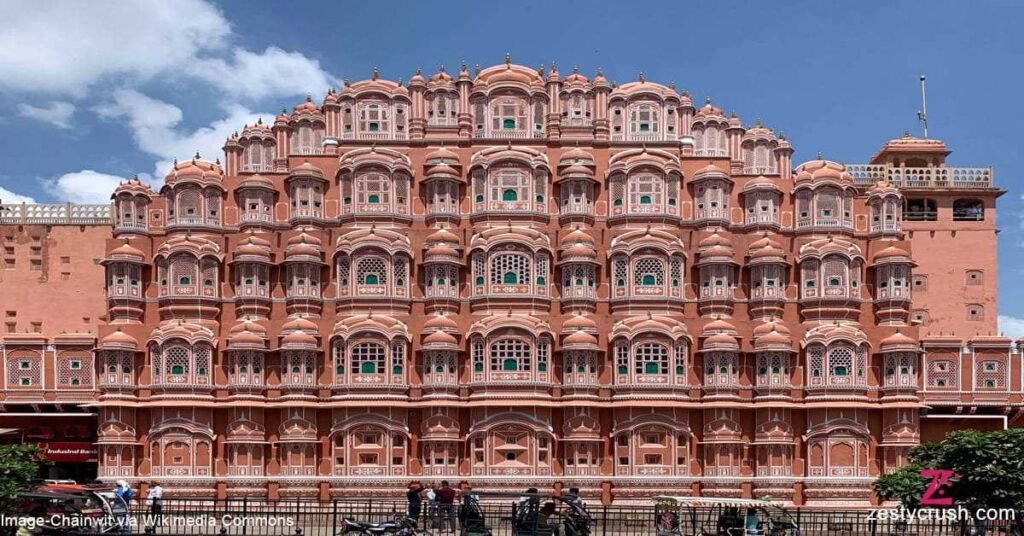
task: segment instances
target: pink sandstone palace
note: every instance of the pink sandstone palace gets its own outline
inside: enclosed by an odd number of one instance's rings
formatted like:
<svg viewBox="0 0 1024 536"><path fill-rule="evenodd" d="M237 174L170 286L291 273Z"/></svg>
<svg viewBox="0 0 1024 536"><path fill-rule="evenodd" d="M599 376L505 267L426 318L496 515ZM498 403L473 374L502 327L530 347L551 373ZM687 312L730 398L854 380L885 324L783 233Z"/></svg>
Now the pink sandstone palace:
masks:
<svg viewBox="0 0 1024 536"><path fill-rule="evenodd" d="M948 167L942 141L905 136L885 143L867 164L842 164L819 158L795 166L785 136L645 78L617 86L603 77L523 67L507 60L498 66L414 76L406 85L373 76L241 129L225 141L223 162L197 157L178 161L158 192L134 179L116 188L110 205L4 205L0 211L2 378L0 423L28 441L95 444L98 477L142 483L158 479L169 495L295 497L397 496L409 480L464 482L479 490L577 487L594 500L626 502L661 494L775 498L801 505L869 505L873 478L900 465L911 447L961 428L1001 429L1022 423L1022 349L996 332L996 198L991 168Z"/></svg>

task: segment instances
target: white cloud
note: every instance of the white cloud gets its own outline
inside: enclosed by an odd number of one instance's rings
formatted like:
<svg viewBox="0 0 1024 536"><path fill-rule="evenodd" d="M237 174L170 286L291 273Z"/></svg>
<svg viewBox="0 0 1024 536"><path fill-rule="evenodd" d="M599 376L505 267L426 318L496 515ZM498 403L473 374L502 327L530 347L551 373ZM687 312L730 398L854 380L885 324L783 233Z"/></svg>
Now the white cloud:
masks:
<svg viewBox="0 0 1024 536"><path fill-rule="evenodd" d="M113 0L97 3L84 10L77 0L53 0L45 2L18 0L6 7L5 31L0 33L0 86L15 90L85 96L91 87L111 78L120 85L136 85L156 78L198 79L234 97L260 98L273 96L325 92L337 79L324 71L317 60L272 46L260 53L227 46L234 36L229 23L219 9L206 0L153 1Z"/></svg>
<svg viewBox="0 0 1024 536"><path fill-rule="evenodd" d="M75 105L71 103L63 101L51 101L45 106L35 106L23 103L17 106L18 115L22 117L28 118L51 124L57 128L68 129L72 127L71 119L76 109Z"/></svg>
<svg viewBox="0 0 1024 536"><path fill-rule="evenodd" d="M0 186L0 203L7 204L15 204L26 203L33 204L37 201L30 197L17 194Z"/></svg>
<svg viewBox="0 0 1024 536"><path fill-rule="evenodd" d="M87 9L77 0L52 0L45 2L17 0L5 4L5 30L0 33L0 85L17 90L82 95L93 85L108 77L125 77L141 81L185 66L201 54L224 48L231 31L229 23L217 8L203 0L158 1L114 0L91 4Z"/></svg>
<svg viewBox="0 0 1024 536"><path fill-rule="evenodd" d="M1007 315L998 315L998 328L1000 332L1014 340L1024 337L1024 318L1019 318Z"/></svg>
<svg viewBox="0 0 1024 536"><path fill-rule="evenodd" d="M274 114L252 112L255 101L308 94L321 95L339 80L324 70L317 59L269 45L261 52L232 45L236 37L223 13L209 0L109 0L83 9L77 0L53 0L49 1L9 0L5 6L5 31L0 33L0 91L68 96L56 102L87 100L117 87L109 101L96 106L95 102L78 103L80 108L92 108L101 118L126 122L140 150L156 158L155 175L161 179L175 158L189 158L197 151L211 160L222 154L221 148L228 135L260 117L272 122ZM225 116L195 129L180 126L188 110L147 95L146 84L159 80L162 88L175 83L187 84L201 93L212 89ZM65 129L75 109L50 105L50 111L67 113L45 113L42 107L24 105L18 109L21 116L48 121ZM77 195L78 179L88 169L43 182L50 194ZM72 177L66 188L60 186L63 177Z"/></svg>
<svg viewBox="0 0 1024 536"><path fill-rule="evenodd" d="M298 52L288 52L272 45L261 53L256 53L240 48L234 49L230 62L219 58L203 62L194 71L195 75L202 78L215 87L233 95L256 99L277 95L311 94L318 95L324 93L333 85L338 85L338 80L324 71L317 60L308 58Z"/></svg>
<svg viewBox="0 0 1024 536"><path fill-rule="evenodd" d="M266 121L275 117L268 113L261 114L253 112L241 105L228 105L226 117L191 131L183 131L178 127L183 117L182 110L176 106L143 94L133 89L121 89L114 92L112 102L96 107L95 111L103 118L124 120L132 131L136 143L140 149L158 158L153 175L160 179L169 171L175 158L188 158L198 152L210 161L222 155L222 146L229 135L247 123L252 123L261 117Z"/></svg>
<svg viewBox="0 0 1024 536"><path fill-rule="evenodd" d="M55 179L43 181L45 188L60 199L75 203L92 204L109 203L111 195L118 184L125 180L123 177L102 173L91 170L83 170L77 172L67 173Z"/></svg>

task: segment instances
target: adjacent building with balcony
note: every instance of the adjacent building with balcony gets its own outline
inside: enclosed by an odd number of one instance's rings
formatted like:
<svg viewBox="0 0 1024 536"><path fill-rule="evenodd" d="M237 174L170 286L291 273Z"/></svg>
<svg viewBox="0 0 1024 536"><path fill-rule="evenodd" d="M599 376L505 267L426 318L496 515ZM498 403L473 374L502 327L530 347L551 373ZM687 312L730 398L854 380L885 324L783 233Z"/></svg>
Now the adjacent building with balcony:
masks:
<svg viewBox="0 0 1024 536"><path fill-rule="evenodd" d="M899 466L912 446L956 428L1020 423L1022 352L995 332L995 188L990 169L948 167L943 143L906 136L887 142L867 165L842 164L820 158L794 166L790 141L758 122L748 127L707 100L699 108L685 92L644 79L616 86L603 77L523 67L508 60L493 67L414 75L407 85L373 76L240 130L226 141L224 164L197 157L177 162L160 193L133 179L113 192L111 207L0 205L0 238L16 275L38 246L49 270L70 244L46 239L82 226L103 231L87 302L100 309L74 336L52 331L64 321L54 312L18 306L36 287L5 283L0 291L11 323L3 336L4 410L44 413L85 402L93 414L100 477L161 482L167 493L194 496L321 497L397 495L410 479L465 481L485 490L576 487L595 500L628 502L663 493L734 497L770 496L797 504L868 505L872 479ZM47 326L25 335L26 314Z"/></svg>

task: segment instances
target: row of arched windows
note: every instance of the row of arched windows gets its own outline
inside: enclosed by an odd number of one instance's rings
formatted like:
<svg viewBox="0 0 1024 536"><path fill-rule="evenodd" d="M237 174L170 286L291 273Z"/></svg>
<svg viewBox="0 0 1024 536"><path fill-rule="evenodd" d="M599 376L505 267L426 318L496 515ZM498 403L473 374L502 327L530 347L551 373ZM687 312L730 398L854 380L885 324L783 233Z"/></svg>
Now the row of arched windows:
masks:
<svg viewBox="0 0 1024 536"><path fill-rule="evenodd" d="M550 293L551 258L548 252L511 248L474 252L471 257L471 290L473 296L525 295L546 296ZM611 298L658 299L685 297L687 263L681 256L642 252L613 255L610 264ZM339 255L334 266L339 296L410 296L411 257L361 253L353 256ZM160 297L220 297L220 262L214 257L199 258L184 252L156 259L157 279ZM864 265L860 260L834 254L820 259L813 258L800 261L800 298L861 297ZM289 262L281 270L286 296L321 297L325 275L323 265L305 262ZM699 266L698 275L698 298L732 298L742 271L734 264L706 264ZM234 292L237 297L270 298L271 265L257 262L237 262L233 269ZM759 264L749 267L749 296L757 298L785 298L787 264ZM111 262L108 266L107 294L109 298L142 298L142 265L126 262ZM452 264L431 264L423 267L423 286L428 297L459 298L462 281L459 266ZM596 265L566 262L560 266L563 296L594 298L599 279ZM910 298L910 266L902 264L876 266L874 295L877 299Z"/></svg>
<svg viewBox="0 0 1024 536"><path fill-rule="evenodd" d="M563 383L596 386L598 371L605 366L613 368L612 385L647 388L668 387L690 388L690 343L645 336L631 341L613 341L609 362L603 364L598 351L565 351L561 357ZM556 381L552 339L546 335L535 336L519 333L470 338L468 364L471 370L471 383L548 383ZM366 387L407 384L409 342L401 339L390 341L367 337L344 340L331 342L332 385L361 385ZM213 348L208 344L174 340L150 346L151 385L172 389L212 388L213 384ZM864 389L868 387L869 352L867 346L840 341L827 344L812 344L806 350L806 389ZM756 352L749 371L754 388L786 390L793 388L792 374L797 363L791 354L777 351ZM224 363L230 388L261 388L267 386L267 361L263 351L227 350ZM739 389L742 359L738 351L712 351L703 353L703 368L694 371L705 389ZM280 381L283 387L316 386L321 373L316 352L301 350L281 350ZM880 387L917 389L919 356L912 352L887 353L881 369ZM422 368L424 386L457 384L459 360L454 352L425 350ZM134 383L131 354L103 351L98 362L101 387L107 388ZM977 373L985 379L996 378L989 387L999 387L1006 377L999 365L986 364ZM931 373L942 380L940 373Z"/></svg>

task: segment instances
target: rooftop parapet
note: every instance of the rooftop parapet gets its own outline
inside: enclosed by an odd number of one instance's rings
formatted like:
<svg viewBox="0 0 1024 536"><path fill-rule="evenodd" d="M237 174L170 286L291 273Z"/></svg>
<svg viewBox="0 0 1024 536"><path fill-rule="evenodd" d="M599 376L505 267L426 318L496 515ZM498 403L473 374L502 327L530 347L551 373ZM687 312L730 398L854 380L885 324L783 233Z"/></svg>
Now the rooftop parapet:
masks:
<svg viewBox="0 0 1024 536"><path fill-rule="evenodd" d="M113 223L112 204L31 204L23 203L21 204L0 204L0 224L15 224L28 225L35 224L58 225L109 225Z"/></svg>
<svg viewBox="0 0 1024 536"><path fill-rule="evenodd" d="M857 186L866 187L879 182L888 182L902 189L987 189L994 188L994 169L989 167L901 167L888 164L846 164L846 170L852 175Z"/></svg>

